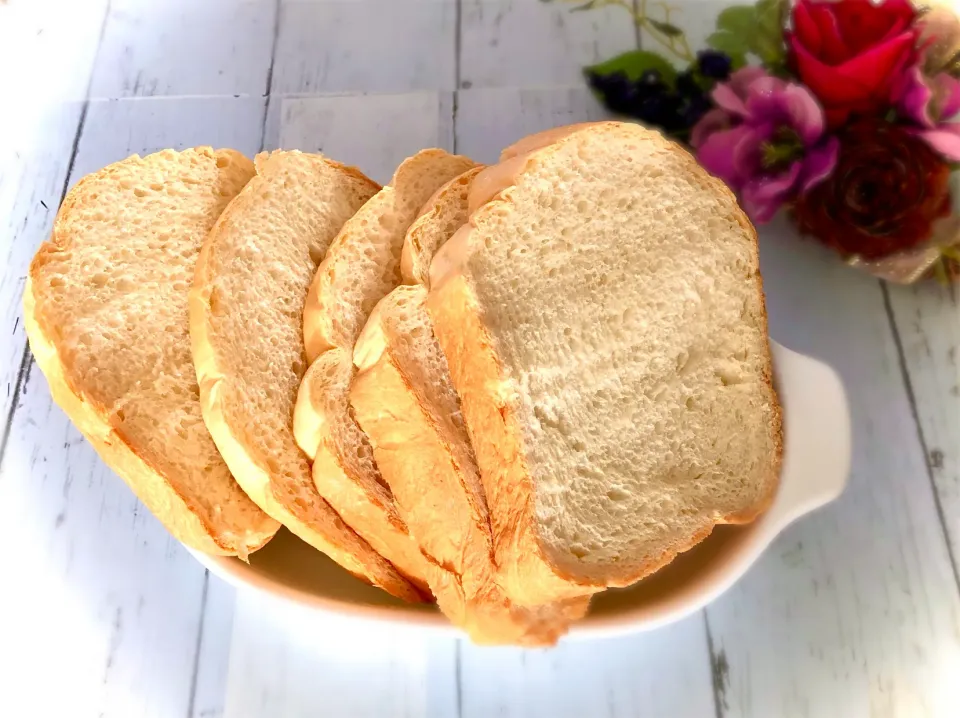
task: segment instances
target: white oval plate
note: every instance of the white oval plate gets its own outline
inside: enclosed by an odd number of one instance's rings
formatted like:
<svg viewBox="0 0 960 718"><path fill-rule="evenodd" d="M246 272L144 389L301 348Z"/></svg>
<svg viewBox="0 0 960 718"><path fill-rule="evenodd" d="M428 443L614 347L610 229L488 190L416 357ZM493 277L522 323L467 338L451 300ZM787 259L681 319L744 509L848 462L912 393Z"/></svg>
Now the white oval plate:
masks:
<svg viewBox="0 0 960 718"><path fill-rule="evenodd" d="M679 620L715 599L741 577L779 533L795 520L838 497L847 482L851 456L850 421L845 395L839 377L826 365L772 342L776 388L784 411L784 454L779 489L770 509L755 522L745 526L720 526L702 543L650 577L629 588L609 590L594 598L589 615L571 628L571 637L599 637L651 629ZM218 576L239 587L251 587L291 602L343 617L400 624L455 635L460 635L433 606L408 605L358 580L283 529L267 546L254 554L248 565L237 559L191 552L202 564Z"/></svg>

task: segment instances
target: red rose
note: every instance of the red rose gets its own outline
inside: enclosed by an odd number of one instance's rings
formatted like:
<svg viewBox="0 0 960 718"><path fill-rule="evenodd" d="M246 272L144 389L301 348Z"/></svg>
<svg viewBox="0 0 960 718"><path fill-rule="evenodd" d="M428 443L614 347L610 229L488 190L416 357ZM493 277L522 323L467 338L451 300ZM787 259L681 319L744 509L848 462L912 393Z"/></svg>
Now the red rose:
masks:
<svg viewBox="0 0 960 718"><path fill-rule="evenodd" d="M906 129L876 119L862 119L843 129L839 134L840 150L836 166L829 177L800 197L794 206L795 218L802 232L811 235L845 255L858 255L866 259L874 259L917 246L932 236L934 220L950 215L951 207L948 165L924 142Z"/></svg>
<svg viewBox="0 0 960 718"><path fill-rule="evenodd" d="M918 29L914 27L916 12L908 0L887 0L876 6L872 0L842 0L838 2L819 0L799 0L793 9L793 30L787 37L797 74L824 106L829 128L835 128L846 122L850 114L873 114L891 107L893 85L903 70L916 56Z"/></svg>

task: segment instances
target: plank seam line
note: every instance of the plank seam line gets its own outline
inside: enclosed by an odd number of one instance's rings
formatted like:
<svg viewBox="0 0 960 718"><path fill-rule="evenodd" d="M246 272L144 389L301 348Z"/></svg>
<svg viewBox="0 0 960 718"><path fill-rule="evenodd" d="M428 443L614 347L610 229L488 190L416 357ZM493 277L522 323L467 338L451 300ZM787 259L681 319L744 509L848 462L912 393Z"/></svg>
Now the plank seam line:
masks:
<svg viewBox="0 0 960 718"><path fill-rule="evenodd" d="M2 437L0 441L0 464L3 460L9 441L16 412L18 408L23 391L29 377L32 358L29 342L25 342L19 369L13 392L11 405L8 411ZM82 106L72 146L71 152L57 206L58 210L64 200L69 187L70 179L74 169L80 141L85 125L90 101L85 100Z"/></svg>
<svg viewBox="0 0 960 718"><path fill-rule="evenodd" d="M884 305L897 353L899 366L912 416L923 455L924 463L934 502L952 571L955 585L960 596L960 570L952 548L951 539L947 526L945 514L936 483L927 443L920 420L915 395L906 360L905 353L889 295L889 289L885 281L879 280L883 297Z"/></svg>
<svg viewBox="0 0 960 718"><path fill-rule="evenodd" d="M97 64L111 10L112 0L107 0L89 76L67 167L57 207L57 212L64 200L69 187L71 176L74 170L81 137L85 126ZM0 441L0 465L5 455L11 434L14 419L24 387L29 377L32 360L29 344L26 340L10 406Z"/></svg>
<svg viewBox="0 0 960 718"><path fill-rule="evenodd" d="M2 437L0 437L0 466L3 460L12 430L14 418L20 399L22 393L22 389L26 381L32 357L28 343L25 343L12 396L12 402L8 410L6 419L3 430Z"/></svg>
<svg viewBox="0 0 960 718"><path fill-rule="evenodd" d="M461 64L462 38L462 6L463 0L456 0L454 11L454 84L452 96L452 150L455 155L458 151L458 130L457 126L459 110L459 95L461 88L462 69Z"/></svg>
<svg viewBox="0 0 960 718"><path fill-rule="evenodd" d="M455 689L456 709L458 718L462 718L463 714L462 668L462 645L463 639L457 638L455 641L455 649L454 654L455 670L454 675L455 681L454 685Z"/></svg>
<svg viewBox="0 0 960 718"><path fill-rule="evenodd" d="M194 714L199 670L200 658L202 646L210 578L209 570L205 569L204 574L201 596L201 608L194 654L186 715L186 718L191 718Z"/></svg>
<svg viewBox="0 0 960 718"><path fill-rule="evenodd" d="M275 0L275 7L274 22L272 32L272 41L270 61L267 74L264 98L264 106L261 127L261 133L259 151L263 152L266 139L268 117L272 94L272 87L276 57L278 48L281 23L282 4L281 0Z"/></svg>
<svg viewBox="0 0 960 718"><path fill-rule="evenodd" d="M713 638L709 623L708 612L705 607L702 613L707 645L708 657L711 679L711 684L715 713L715 718L724 718L724 702L721 698L720 694L723 678L720 674L717 667L718 665Z"/></svg>

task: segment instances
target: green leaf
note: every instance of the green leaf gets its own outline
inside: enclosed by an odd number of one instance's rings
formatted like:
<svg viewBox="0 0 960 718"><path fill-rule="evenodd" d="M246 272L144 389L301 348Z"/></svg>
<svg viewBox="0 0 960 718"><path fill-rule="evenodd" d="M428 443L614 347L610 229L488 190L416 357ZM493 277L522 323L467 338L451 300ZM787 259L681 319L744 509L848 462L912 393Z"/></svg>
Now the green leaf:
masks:
<svg viewBox="0 0 960 718"><path fill-rule="evenodd" d="M784 28L789 7L786 0L758 0L755 11L757 23L760 30L764 32L782 34Z"/></svg>
<svg viewBox="0 0 960 718"><path fill-rule="evenodd" d="M752 6L732 6L723 10L717 18L717 28L742 37L745 42L755 33L757 24L757 16L756 9Z"/></svg>
<svg viewBox="0 0 960 718"><path fill-rule="evenodd" d="M684 34L683 30L676 26L666 22L650 19L648 17L647 21L656 29L668 37L679 37Z"/></svg>
<svg viewBox="0 0 960 718"><path fill-rule="evenodd" d="M752 50L765 64L774 65L782 62L786 53L783 36L784 27L788 7L784 0L759 0L756 7L756 30L752 44Z"/></svg>
<svg viewBox="0 0 960 718"><path fill-rule="evenodd" d="M751 49L761 60L766 65L775 65L781 62L785 56L785 48L783 43L782 36L772 37L766 36L761 34L756 37Z"/></svg>
<svg viewBox="0 0 960 718"><path fill-rule="evenodd" d="M707 45L714 49L732 56L738 56L743 57L751 50L747 43L746 38L728 31L723 30L719 30L709 36L706 40Z"/></svg>
<svg viewBox="0 0 960 718"><path fill-rule="evenodd" d="M673 85L677 72L671 63L663 57L653 52L637 50L625 53L599 64L586 68L590 72L600 75L607 75L622 71L632 80L638 79L647 70L658 70L666 83Z"/></svg>

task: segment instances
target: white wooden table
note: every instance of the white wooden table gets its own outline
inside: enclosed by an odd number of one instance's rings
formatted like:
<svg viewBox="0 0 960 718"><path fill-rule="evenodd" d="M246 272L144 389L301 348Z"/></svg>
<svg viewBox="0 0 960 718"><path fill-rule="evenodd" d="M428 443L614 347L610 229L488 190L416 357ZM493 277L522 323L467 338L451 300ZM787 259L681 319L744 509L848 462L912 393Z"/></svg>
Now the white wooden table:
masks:
<svg viewBox="0 0 960 718"><path fill-rule="evenodd" d="M789 529L736 587L700 614L664 630L603 642L570 642L550 652L476 648L467 643L322 619L231 588L203 571L103 465L55 406L26 346L19 304L28 261L47 233L64 191L86 173L133 153L206 143L250 152L277 147L321 150L384 181L401 158L424 146L438 145L491 162L502 146L531 131L603 115L581 83L579 67L644 42L618 10L569 14L566 7L524 0L9 0L0 4L0 520L4 535L0 572L0 714L3 718L371 716L769 717L960 716L960 309L957 294L936 286L910 289L888 286L848 270L815 246L795 241L780 226L763 232L762 260L774 338L835 365L848 387L855 425L854 472L843 499ZM705 32L724 3L713 0L678 1L686 27Z"/></svg>

